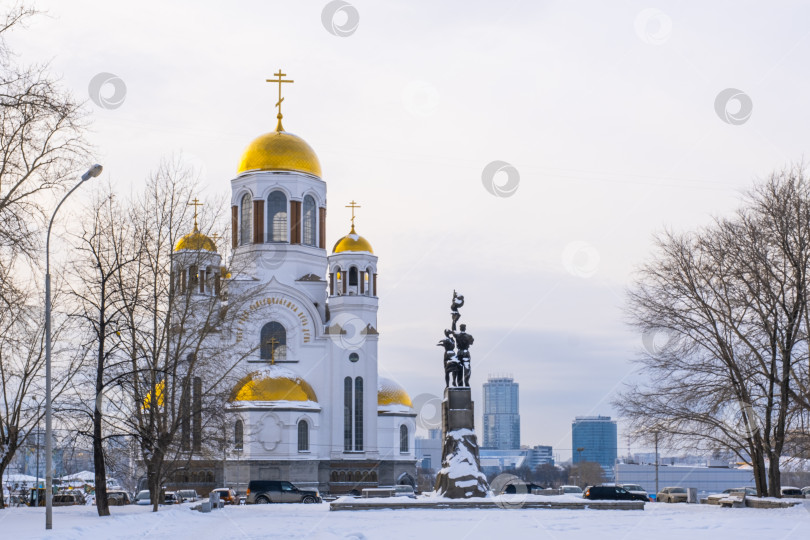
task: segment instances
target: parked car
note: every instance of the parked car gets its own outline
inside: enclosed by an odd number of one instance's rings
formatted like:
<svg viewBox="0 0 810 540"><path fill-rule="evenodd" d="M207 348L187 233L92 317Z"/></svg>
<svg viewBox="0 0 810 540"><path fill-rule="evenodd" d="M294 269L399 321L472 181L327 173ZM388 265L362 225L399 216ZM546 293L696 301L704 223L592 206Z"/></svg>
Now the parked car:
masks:
<svg viewBox="0 0 810 540"><path fill-rule="evenodd" d="M641 500L638 496L631 493L619 486L613 485L601 485L590 487L584 492L584 498L591 500Z"/></svg>
<svg viewBox="0 0 810 540"><path fill-rule="evenodd" d="M804 494L800 488L789 486L781 486L781 496L791 498L804 498Z"/></svg>
<svg viewBox="0 0 810 540"><path fill-rule="evenodd" d="M76 492L63 492L52 496L52 506L58 506L83 505L85 504L85 497L78 491Z"/></svg>
<svg viewBox="0 0 810 540"><path fill-rule="evenodd" d="M680 487L666 487L657 493L656 497L657 501L668 503L687 502L688 498L688 494L686 488Z"/></svg>
<svg viewBox="0 0 810 540"><path fill-rule="evenodd" d="M132 504L132 501L128 492L121 490L107 490L108 501L108 505L113 506L120 506Z"/></svg>
<svg viewBox="0 0 810 540"><path fill-rule="evenodd" d="M237 505L238 503L238 499L236 494L234 490L230 488L218 488L211 491L211 493L218 493L220 499L224 504Z"/></svg>
<svg viewBox="0 0 810 540"><path fill-rule="evenodd" d="M254 480L249 482L248 486L246 504L253 504L284 503L318 503L323 502L317 490L302 490L298 488L291 483L286 481L266 480Z"/></svg>
<svg viewBox="0 0 810 540"><path fill-rule="evenodd" d="M181 502L195 502L199 499L199 495L197 494L196 490L190 489L186 489L182 490L177 490L176 492L177 496L181 499Z"/></svg>
<svg viewBox="0 0 810 540"><path fill-rule="evenodd" d="M802 488L802 492L805 498L810 498L810 486Z"/></svg>
<svg viewBox="0 0 810 540"><path fill-rule="evenodd" d="M177 496L176 492L170 491L166 491L164 497L164 504L168 505L171 504L178 504L183 501Z"/></svg>
<svg viewBox="0 0 810 540"><path fill-rule="evenodd" d="M137 495L135 500L135 504L140 505L151 505L151 499L149 490L141 490Z"/></svg>
<svg viewBox="0 0 810 540"><path fill-rule="evenodd" d="M623 488L630 493L638 496L639 500L643 500L649 502L650 500L649 495L645 489L641 486L637 484L618 484L618 486Z"/></svg>
<svg viewBox="0 0 810 540"><path fill-rule="evenodd" d="M583 490L579 486L569 485L564 485L560 487L561 494L570 494L579 497L583 497Z"/></svg>

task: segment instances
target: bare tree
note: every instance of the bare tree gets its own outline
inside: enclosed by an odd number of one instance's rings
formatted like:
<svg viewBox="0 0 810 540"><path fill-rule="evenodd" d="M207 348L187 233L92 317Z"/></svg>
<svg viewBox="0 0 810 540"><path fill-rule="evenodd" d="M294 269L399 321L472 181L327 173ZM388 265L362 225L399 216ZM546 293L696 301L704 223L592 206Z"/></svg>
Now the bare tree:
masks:
<svg viewBox="0 0 810 540"><path fill-rule="evenodd" d="M87 214L88 219L82 223L76 249L80 255L74 264L74 286L70 292L74 302L73 316L86 337L85 346L81 348L85 353L85 376L75 382L75 403L63 407L84 418L84 423L79 418L75 429L92 441L95 477L97 511L100 517L109 515L105 450L105 439L124 435L115 430L116 424L106 425L105 412L105 395L120 380L121 360L114 355L119 344L117 322L123 305L121 285L127 283L119 277L135 259L135 244L130 225L111 188L107 186L103 192L98 192ZM85 399L90 395L95 396L92 400Z"/></svg>
<svg viewBox="0 0 810 540"><path fill-rule="evenodd" d="M81 107L68 92L62 89L49 73L47 65L18 66L4 39L7 33L24 25L36 12L32 9L18 3L0 16L0 302L8 305L15 300L7 295L17 286L12 282L11 270L21 254L27 255L29 264L34 258L40 230L44 220L44 202L48 201L48 194L63 187L66 181L73 181L79 162L87 158L87 146L83 138L84 116Z"/></svg>
<svg viewBox="0 0 810 540"><path fill-rule="evenodd" d="M758 495L780 496L780 462L789 431L797 429L806 392L807 340L807 271L810 258L810 190L801 165L774 174L749 194L745 206L732 218L715 221L714 225L690 234L665 233L657 239L658 253L653 261L645 265L629 295L630 322L647 337L647 353L640 361L648 382L632 386L615 403L643 438L659 432L671 445L727 449L752 465ZM653 336L667 336L653 345Z"/></svg>
<svg viewBox="0 0 810 540"><path fill-rule="evenodd" d="M27 305L16 305L12 308L0 309L0 478L20 448L26 445L29 434L35 430L44 414L44 385L45 347L40 308ZM71 347L66 345L55 350L54 357L59 359L54 365L56 383L52 393L55 400L62 395L76 372L78 363L71 353ZM66 333L66 321L64 317L57 317L53 335L57 340ZM0 490L0 508L4 508L4 501Z"/></svg>
<svg viewBox="0 0 810 540"><path fill-rule="evenodd" d="M164 161L148 183L146 193L138 199L129 215L133 221L133 237L137 239L136 261L120 274L118 288L122 291L121 328L121 352L129 363L123 380L129 397L128 414L122 416L139 444L155 512L162 483L178 468L187 465L193 455L204 456L208 451L218 453L216 448L205 449L216 437L202 437L205 430L220 433L223 406L237 377L234 368L243 353L235 353L229 333L231 314L243 307L250 295L229 295L223 278L229 273L216 254L201 245L176 254L175 247L182 237L198 227L188 204L194 197L194 174L173 160ZM216 223L215 217L222 214L221 205L204 216L206 224Z"/></svg>

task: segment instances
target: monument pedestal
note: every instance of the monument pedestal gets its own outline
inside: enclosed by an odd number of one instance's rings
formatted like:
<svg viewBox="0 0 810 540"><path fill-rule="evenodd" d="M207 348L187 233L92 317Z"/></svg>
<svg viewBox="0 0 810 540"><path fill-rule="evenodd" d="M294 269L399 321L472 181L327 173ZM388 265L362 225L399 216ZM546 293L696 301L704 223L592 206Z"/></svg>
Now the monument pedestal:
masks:
<svg viewBox="0 0 810 540"><path fill-rule="evenodd" d="M480 471L479 450L474 429L474 404L471 398L471 391L469 387L451 387L445 389L442 407L443 434L442 469L438 472L434 491L436 495L456 499L487 496L488 486L486 476Z"/></svg>

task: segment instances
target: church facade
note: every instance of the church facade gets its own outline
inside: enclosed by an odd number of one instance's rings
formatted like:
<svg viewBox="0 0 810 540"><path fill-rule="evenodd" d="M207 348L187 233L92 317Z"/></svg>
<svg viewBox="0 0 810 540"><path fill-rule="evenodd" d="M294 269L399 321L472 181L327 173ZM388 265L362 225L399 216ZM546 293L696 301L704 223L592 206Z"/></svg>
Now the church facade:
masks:
<svg viewBox="0 0 810 540"><path fill-rule="evenodd" d="M261 293L238 315L229 339L250 352L239 357L238 373L246 374L233 389L227 410L231 423L233 446L214 474L217 481L244 493L249 480L276 479L334 494L358 493L365 487L415 483L416 465L414 446L415 414L409 395L398 383L378 376L378 260L369 241L356 233L353 214L350 232L338 240L329 253L326 243L327 187L317 155L303 139L284 130L279 112L277 129L253 140L244 151L235 177L231 181L232 254L231 273L221 285L231 295L243 294L260 286ZM221 259L213 241L196 230L179 241L175 249L178 273L197 276L198 294L220 295ZM184 259L197 261L195 268L184 268Z"/></svg>

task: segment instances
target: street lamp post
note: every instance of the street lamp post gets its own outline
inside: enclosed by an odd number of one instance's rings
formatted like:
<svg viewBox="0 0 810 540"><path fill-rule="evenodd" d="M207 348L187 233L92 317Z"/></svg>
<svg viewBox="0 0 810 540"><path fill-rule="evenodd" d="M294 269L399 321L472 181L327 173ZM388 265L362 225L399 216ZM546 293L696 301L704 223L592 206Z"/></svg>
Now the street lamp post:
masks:
<svg viewBox="0 0 810 540"><path fill-rule="evenodd" d="M82 175L80 182L73 187L61 200L54 211L49 222L46 238L46 263L45 286L45 324L46 372L46 443L45 447L46 461L46 484L45 488L46 502L46 530L52 529L52 487L53 479L52 456L52 413L51 390L51 303L49 257L49 244L51 229L58 210L67 198L81 185L88 179L99 176L102 171L102 165L96 164Z"/></svg>

